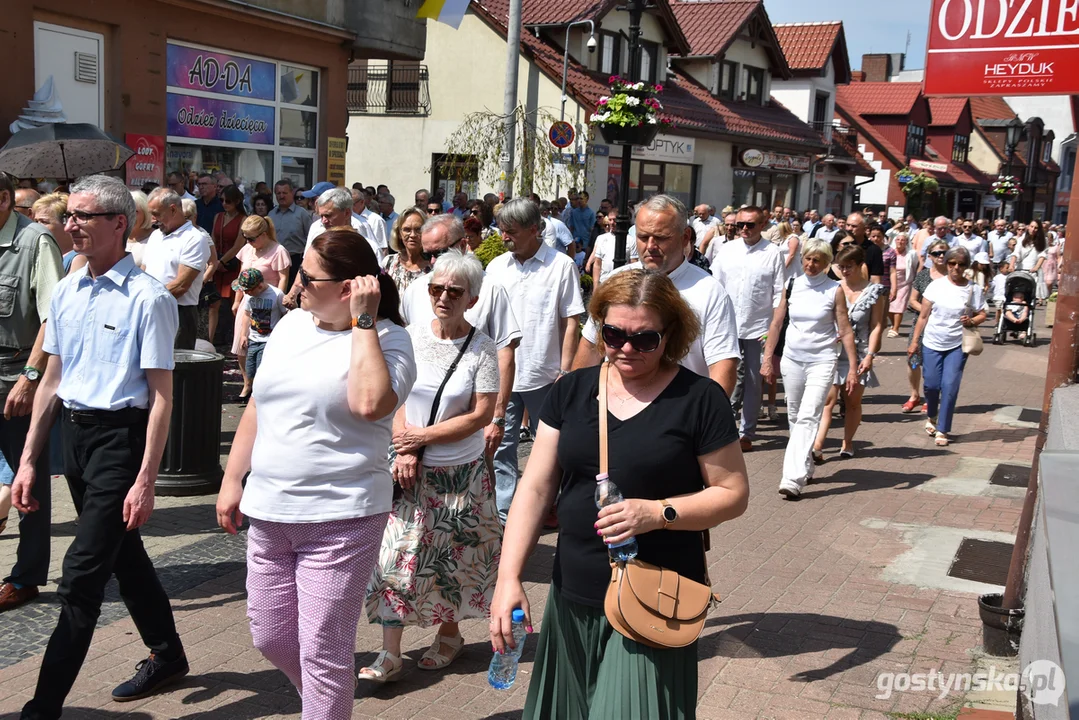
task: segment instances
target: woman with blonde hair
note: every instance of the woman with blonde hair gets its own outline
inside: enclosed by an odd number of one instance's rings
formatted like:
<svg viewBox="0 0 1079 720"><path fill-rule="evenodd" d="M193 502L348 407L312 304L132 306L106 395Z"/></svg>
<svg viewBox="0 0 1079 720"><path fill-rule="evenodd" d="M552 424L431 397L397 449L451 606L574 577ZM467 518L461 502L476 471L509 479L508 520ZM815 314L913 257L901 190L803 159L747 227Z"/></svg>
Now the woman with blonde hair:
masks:
<svg viewBox="0 0 1079 720"><path fill-rule="evenodd" d="M398 289L399 294L403 297L406 289L413 280L429 272L431 268L431 260L424 256L421 242L422 228L426 218L425 212L416 207L411 207L399 214L392 227L389 240L393 253L382 261L382 267L393 280Z"/></svg>
<svg viewBox="0 0 1079 720"><path fill-rule="evenodd" d="M136 217L128 239L126 249L131 255L136 265L141 267L146 243L153 231L153 220L150 214L147 196L139 190L132 190L131 194L136 206Z"/></svg>
<svg viewBox="0 0 1079 720"><path fill-rule="evenodd" d="M66 232L62 218L67 209L68 194L60 192L54 192L45 195L36 200L31 207L31 219L47 228L59 247L62 257L65 276L69 272L77 255L73 248L73 241L70 235ZM79 267L85 264L84 258Z"/></svg>
<svg viewBox="0 0 1079 720"><path fill-rule="evenodd" d="M700 331L699 319L664 273L640 269L613 274L596 290L588 311L600 331L595 346L608 362L570 373L553 385L543 407L532 453L509 510L491 613L490 636L497 653L513 645L511 612L520 607L531 632L530 606L521 580L525 565L534 548L549 508L557 501L558 547L523 718L690 718L696 716L698 643L675 649L655 649L617 633L604 615L604 598L611 574L608 546L636 538L639 559L702 583L708 582L702 532L742 515L748 504L747 472L738 441L738 429L726 394L718 383L679 366ZM600 375L604 373L608 408L609 476L626 499L597 511L594 496L600 465L599 408Z"/></svg>

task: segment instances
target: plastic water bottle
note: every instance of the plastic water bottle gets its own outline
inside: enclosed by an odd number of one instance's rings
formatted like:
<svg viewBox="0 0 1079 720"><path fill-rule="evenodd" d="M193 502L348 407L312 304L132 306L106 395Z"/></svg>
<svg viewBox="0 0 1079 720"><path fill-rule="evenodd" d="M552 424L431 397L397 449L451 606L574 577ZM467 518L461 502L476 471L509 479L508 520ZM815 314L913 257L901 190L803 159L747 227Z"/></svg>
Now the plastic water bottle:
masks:
<svg viewBox="0 0 1079 720"><path fill-rule="evenodd" d="M914 370L918 369L919 366L918 355L914 354L909 357L908 364L911 369Z"/></svg>
<svg viewBox="0 0 1079 720"><path fill-rule="evenodd" d="M525 615L522 609L518 608L512 611L512 631L515 647L510 649L507 645L504 653L494 653L489 667L488 680L491 687L498 690L506 690L513 686L518 670L519 659L522 655L527 634L525 623Z"/></svg>
<svg viewBox="0 0 1079 720"><path fill-rule="evenodd" d="M596 488L594 496L596 506L600 509L607 506L622 502L624 498L616 484L605 473L596 476ZM627 561L636 557L638 553L638 542L632 537L617 544L608 545L609 554L613 560L623 562Z"/></svg>

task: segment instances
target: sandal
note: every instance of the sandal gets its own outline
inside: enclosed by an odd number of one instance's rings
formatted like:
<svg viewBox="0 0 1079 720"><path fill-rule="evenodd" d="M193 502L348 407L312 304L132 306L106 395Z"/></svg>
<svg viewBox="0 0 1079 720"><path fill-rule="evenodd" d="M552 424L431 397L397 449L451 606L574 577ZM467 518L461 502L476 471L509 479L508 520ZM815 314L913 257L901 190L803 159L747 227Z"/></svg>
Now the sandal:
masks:
<svg viewBox="0 0 1079 720"><path fill-rule="evenodd" d="M936 427L933 419L927 419L924 426L924 429L927 435L931 437L935 436L937 433Z"/></svg>
<svg viewBox="0 0 1079 720"><path fill-rule="evenodd" d="M908 399L902 406L902 413L907 414L916 412L916 407L919 403L920 398L912 400Z"/></svg>
<svg viewBox="0 0 1079 720"><path fill-rule="evenodd" d="M823 464L824 462L824 456L822 451L812 450L812 456L813 462L818 465Z"/></svg>
<svg viewBox="0 0 1079 720"><path fill-rule="evenodd" d="M436 634L432 645L423 655L417 666L420 670L432 671L443 669L453 662L463 651L464 643L463 636L459 633L456 638L447 638ZM440 654L439 650L442 645L449 647L451 652L448 656ZM430 664L425 665L423 660L427 660Z"/></svg>
<svg viewBox="0 0 1079 720"><path fill-rule="evenodd" d="M940 432L935 432L935 444L941 447L948 446L950 442L950 438L946 433Z"/></svg>
<svg viewBox="0 0 1079 720"><path fill-rule="evenodd" d="M854 457L854 453L853 449L842 449L839 454L840 459L850 459Z"/></svg>
<svg viewBox="0 0 1079 720"><path fill-rule="evenodd" d="M372 665L362 668L357 675L358 681L382 684L397 680L403 668L403 661L401 657L396 656L383 649Z"/></svg>
<svg viewBox="0 0 1079 720"><path fill-rule="evenodd" d="M899 333L897 332L893 329L889 329L887 332L887 337L890 338L894 338L899 336Z"/></svg>

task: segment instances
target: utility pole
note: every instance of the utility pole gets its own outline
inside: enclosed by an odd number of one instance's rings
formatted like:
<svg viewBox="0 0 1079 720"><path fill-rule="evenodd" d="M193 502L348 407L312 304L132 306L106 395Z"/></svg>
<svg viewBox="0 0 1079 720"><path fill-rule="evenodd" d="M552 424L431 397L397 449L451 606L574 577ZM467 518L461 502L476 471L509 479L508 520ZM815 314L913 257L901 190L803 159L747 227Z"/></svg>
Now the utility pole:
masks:
<svg viewBox="0 0 1079 720"><path fill-rule="evenodd" d="M522 0L509 0L507 39L507 57L503 111L504 119L503 150L500 158L502 169L502 180L500 189L503 199L512 195L512 178L514 170L514 154L516 138L516 110L518 103L518 75L521 33Z"/></svg>
<svg viewBox="0 0 1079 720"><path fill-rule="evenodd" d="M622 147L622 153L619 198L619 209L615 229L615 246L613 264L615 268L624 266L627 261L626 243L632 222L629 213L628 195L630 188L630 174L633 145L627 144ZM628 78L630 82L636 82L640 73L640 58L641 54L640 41L641 30L640 25L646 0L627 0L625 7L629 14L629 69Z"/></svg>

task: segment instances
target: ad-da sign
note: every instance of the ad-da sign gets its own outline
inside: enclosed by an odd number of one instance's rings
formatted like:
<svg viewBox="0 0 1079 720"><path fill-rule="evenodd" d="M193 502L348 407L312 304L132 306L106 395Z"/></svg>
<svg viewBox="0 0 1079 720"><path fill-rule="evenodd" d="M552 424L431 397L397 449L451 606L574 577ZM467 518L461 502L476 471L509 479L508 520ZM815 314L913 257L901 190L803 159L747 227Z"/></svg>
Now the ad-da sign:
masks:
<svg viewBox="0 0 1079 720"><path fill-rule="evenodd" d="M924 92L928 95L1002 95L1079 94L1079 0L933 0L928 39Z"/></svg>

